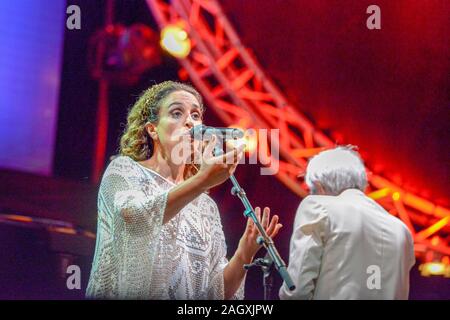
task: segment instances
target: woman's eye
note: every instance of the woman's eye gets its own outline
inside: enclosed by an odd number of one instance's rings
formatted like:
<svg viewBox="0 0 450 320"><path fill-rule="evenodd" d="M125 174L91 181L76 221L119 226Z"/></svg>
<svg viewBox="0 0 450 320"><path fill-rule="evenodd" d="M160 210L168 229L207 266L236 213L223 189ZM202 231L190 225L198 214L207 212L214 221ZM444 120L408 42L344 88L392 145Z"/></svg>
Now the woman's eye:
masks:
<svg viewBox="0 0 450 320"><path fill-rule="evenodd" d="M172 114L173 117L178 118L182 116L182 112L178 111L173 111Z"/></svg>

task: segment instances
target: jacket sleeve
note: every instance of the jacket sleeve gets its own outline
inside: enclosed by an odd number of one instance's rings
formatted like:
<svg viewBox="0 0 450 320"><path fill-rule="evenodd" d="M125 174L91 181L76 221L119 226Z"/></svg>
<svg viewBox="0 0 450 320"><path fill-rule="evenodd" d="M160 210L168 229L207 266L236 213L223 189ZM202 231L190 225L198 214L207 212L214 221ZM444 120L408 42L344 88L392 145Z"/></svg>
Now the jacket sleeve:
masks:
<svg viewBox="0 0 450 320"><path fill-rule="evenodd" d="M296 290L290 291L285 284L280 288L279 295L280 299L308 300L313 298L314 294L316 280L319 274L325 240L325 234L328 228L328 217L325 207L316 201L313 196L307 196L301 203L297 211L290 246L290 251L288 271L293 281L296 286Z"/></svg>

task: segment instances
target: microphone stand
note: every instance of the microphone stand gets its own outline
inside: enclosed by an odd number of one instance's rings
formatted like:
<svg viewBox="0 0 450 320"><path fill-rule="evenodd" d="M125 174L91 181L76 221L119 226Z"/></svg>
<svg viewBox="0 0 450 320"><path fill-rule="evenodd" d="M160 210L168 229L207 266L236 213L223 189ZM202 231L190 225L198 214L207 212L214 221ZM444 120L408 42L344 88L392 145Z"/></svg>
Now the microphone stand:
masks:
<svg viewBox="0 0 450 320"><path fill-rule="evenodd" d="M251 264L245 264L244 267L247 270L251 268L251 267L258 266L262 268L263 274L264 299L265 300L270 300L271 296L271 293L273 285L273 278L271 272L273 269L273 261L268 253L267 253L264 258L258 258L254 260ZM262 237L258 237L258 243L260 243L260 239L262 242Z"/></svg>
<svg viewBox="0 0 450 320"><path fill-rule="evenodd" d="M295 289L295 286L290 276L287 271L286 265L280 256L272 239L267 234L265 230L257 219L255 212L248 199L245 192L239 184L234 175L230 175L230 179L233 184L231 191L232 195L237 196L243 204L245 208L243 215L247 218L251 218L254 222L260 233L260 235L257 240L258 244L263 246L267 251L267 255L265 255L271 259L263 259L263 261L257 259L251 264L243 267L247 269L253 266L259 266L263 267L264 275L264 281L270 278L271 265L273 264L283 280L291 291ZM222 143L219 141L214 150L214 154L217 155L223 154ZM264 282L264 285L269 282L271 287L270 280ZM270 288L267 292L270 294Z"/></svg>

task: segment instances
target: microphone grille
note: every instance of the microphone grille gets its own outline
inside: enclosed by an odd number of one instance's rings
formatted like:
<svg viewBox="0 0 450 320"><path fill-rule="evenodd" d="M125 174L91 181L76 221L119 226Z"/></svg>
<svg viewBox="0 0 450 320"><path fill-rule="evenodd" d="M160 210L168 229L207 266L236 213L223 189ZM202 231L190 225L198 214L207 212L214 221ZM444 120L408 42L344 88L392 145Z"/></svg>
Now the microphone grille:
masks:
<svg viewBox="0 0 450 320"><path fill-rule="evenodd" d="M207 126L202 125L198 125L191 128L190 133L191 131L191 136L195 139L201 139L203 134L206 127Z"/></svg>

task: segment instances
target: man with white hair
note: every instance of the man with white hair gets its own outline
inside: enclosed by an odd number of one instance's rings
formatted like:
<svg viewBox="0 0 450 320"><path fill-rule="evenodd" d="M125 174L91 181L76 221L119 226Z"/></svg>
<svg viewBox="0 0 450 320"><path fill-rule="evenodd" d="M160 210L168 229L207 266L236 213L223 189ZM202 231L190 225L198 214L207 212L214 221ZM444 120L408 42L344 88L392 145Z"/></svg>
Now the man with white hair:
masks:
<svg viewBox="0 0 450 320"><path fill-rule="evenodd" d="M373 200L364 194L367 183L367 178L364 165L358 153L351 147L340 146L320 153L310 160L307 167L305 180L312 193L301 202L297 211L290 246L290 256L288 270L296 286L295 290L290 292L284 283L279 292L280 299L408 299L409 287L409 272L415 261L412 236L408 229L402 221L392 216Z"/></svg>

